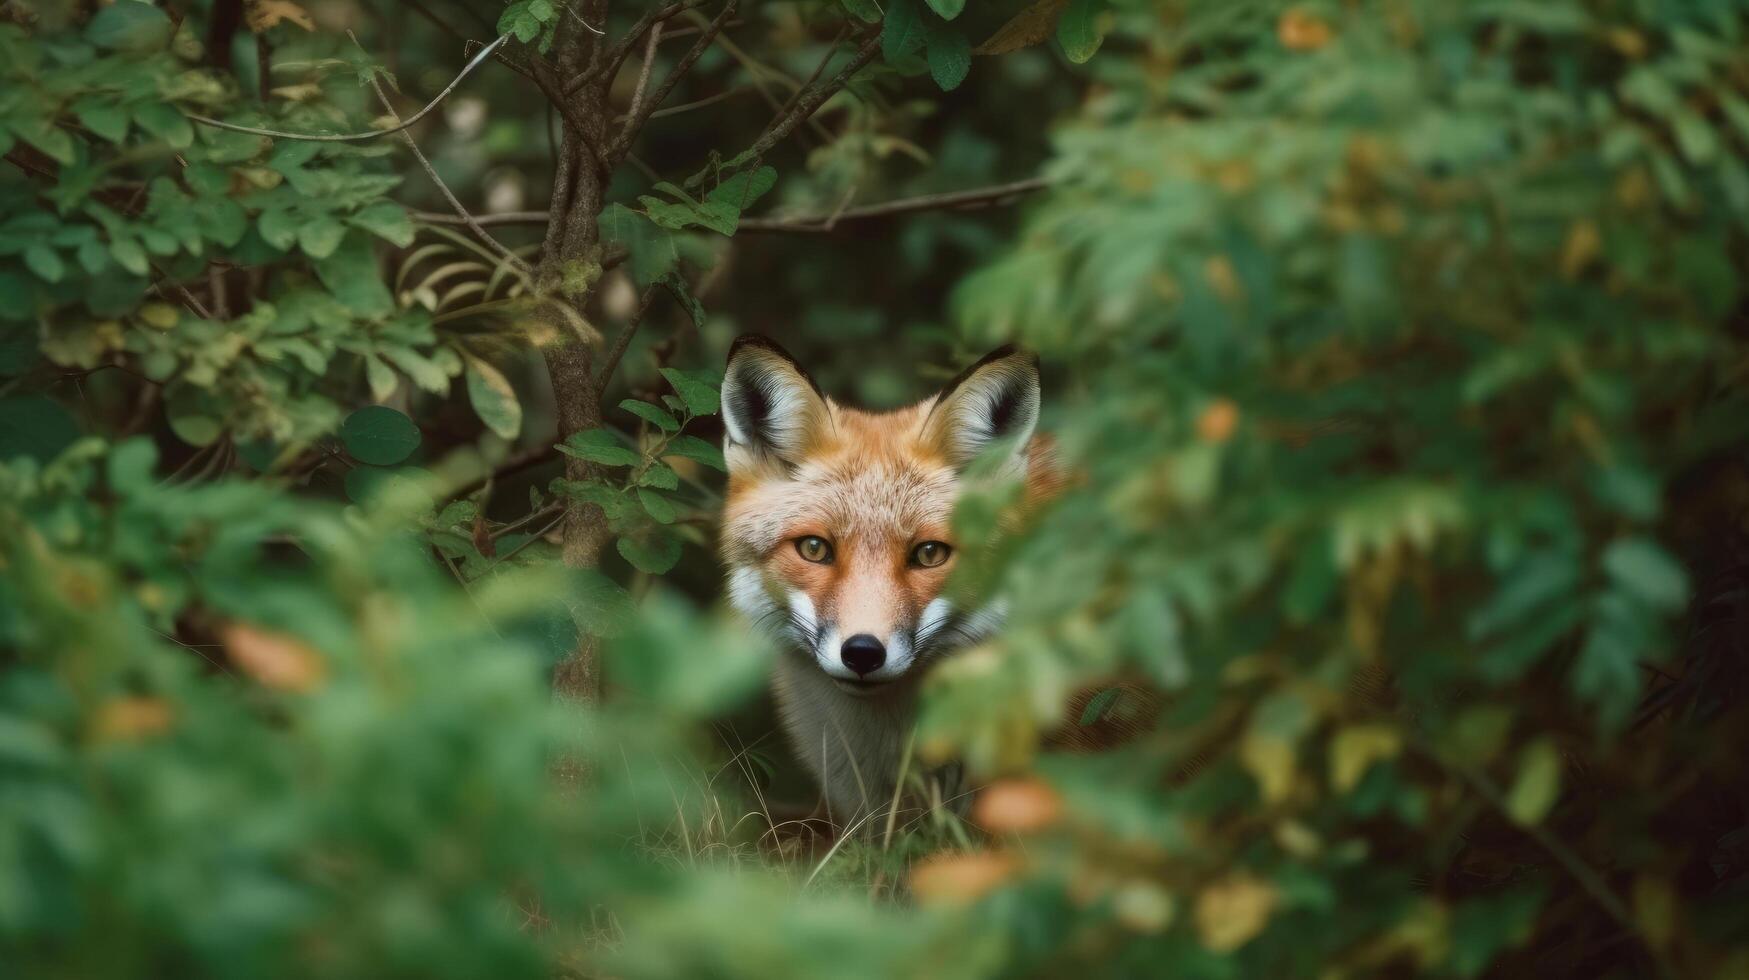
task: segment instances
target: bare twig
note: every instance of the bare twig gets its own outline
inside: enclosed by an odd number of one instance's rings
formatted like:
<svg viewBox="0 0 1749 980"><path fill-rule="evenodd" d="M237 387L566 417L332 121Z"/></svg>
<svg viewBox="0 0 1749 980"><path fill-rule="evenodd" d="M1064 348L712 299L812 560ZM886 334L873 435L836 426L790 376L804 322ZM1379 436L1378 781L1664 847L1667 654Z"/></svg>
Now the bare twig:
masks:
<svg viewBox="0 0 1749 980"><path fill-rule="evenodd" d="M848 23L841 27L839 32L828 46L826 52L806 81L795 89L790 98L778 111L779 117L791 111L802 94L814 86L837 52L838 47L850 30Z"/></svg>
<svg viewBox="0 0 1749 980"><path fill-rule="evenodd" d="M1050 187L1051 181L1046 178L1034 178L991 187L901 199L867 206L844 209L831 215L790 218L742 218L737 230L759 233L828 233L843 223L884 218L913 213L943 210L965 210L1006 204L1014 199Z"/></svg>
<svg viewBox="0 0 1749 980"><path fill-rule="evenodd" d="M628 139L634 120L638 117L641 110L643 99L652 72L657 47L660 41L664 24L658 21L650 30L646 44L643 61L628 111L625 115L626 125L620 135L620 139Z"/></svg>
<svg viewBox="0 0 1749 980"><path fill-rule="evenodd" d="M455 498L467 497L489 482L495 482L515 473L555 458L558 454L556 449L551 445L541 445L511 456L502 462L492 471L468 482L455 490L452 495Z"/></svg>
<svg viewBox="0 0 1749 980"><path fill-rule="evenodd" d="M563 94L570 95L590 82L602 78L611 80L639 39L656 24L664 23L692 5L686 2L676 2L646 11L633 25L626 34L608 48L600 64L595 69L576 78L563 87Z"/></svg>
<svg viewBox="0 0 1749 980"><path fill-rule="evenodd" d="M709 48L737 8L739 0L727 0L722 10L707 29L667 75L654 94L644 103L635 106L621 134L605 156L609 162L617 162L622 159L652 111L661 105L702 54Z"/></svg>
<svg viewBox="0 0 1749 980"><path fill-rule="evenodd" d="M533 269L525 262L492 236L477 222L443 181L411 135L403 129L401 136L410 151L427 175L451 206L460 220L474 235L491 248L527 281L532 281ZM373 73L371 79L372 86L385 111L393 118L399 119L378 78Z"/></svg>
<svg viewBox="0 0 1749 980"><path fill-rule="evenodd" d="M741 85L723 91L691 102L656 110L650 113L649 120L664 118L707 107L745 93L758 90L755 85ZM629 117L623 114L615 120L621 121Z"/></svg>
<svg viewBox="0 0 1749 980"><path fill-rule="evenodd" d="M773 147L784 140L804 121L811 118L823 103L848 83L881 49L881 34L878 30L869 32L852 58L833 78L823 85L810 86L810 90L798 95L789 109L777 117L767 129L748 149L736 157L732 164L763 156Z"/></svg>
<svg viewBox="0 0 1749 980"><path fill-rule="evenodd" d="M1045 178L1032 178L989 187L900 199L861 207L847 208L837 213L791 217L748 217L740 219L739 230L760 233L826 233L843 224L934 210L963 210L1004 205L1018 198L1050 186L1052 182ZM545 225L550 213L543 211L520 211L477 216L476 220L482 225L519 224ZM460 220L451 215L429 212L413 212L414 219L433 224L459 224Z"/></svg>
<svg viewBox="0 0 1749 980"><path fill-rule="evenodd" d="M614 339L610 347L603 353L596 383L597 394L604 394L613 375L653 302L660 287L655 283L646 288L642 296L637 310Z"/></svg>
<svg viewBox="0 0 1749 980"><path fill-rule="evenodd" d="M405 130L415 124L439 105L453 92L460 82L508 40L509 35L501 35L485 47L471 59L451 82L427 105L392 128L345 134L302 134L238 125L195 114L185 114L190 120L218 129L274 138L321 142L355 142L373 139Z"/></svg>

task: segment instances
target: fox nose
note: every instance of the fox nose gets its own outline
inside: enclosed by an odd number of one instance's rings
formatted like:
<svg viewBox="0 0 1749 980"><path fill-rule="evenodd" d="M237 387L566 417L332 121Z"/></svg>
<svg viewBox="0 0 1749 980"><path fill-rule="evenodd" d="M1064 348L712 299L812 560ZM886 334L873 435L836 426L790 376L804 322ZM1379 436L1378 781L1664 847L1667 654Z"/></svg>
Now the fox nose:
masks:
<svg viewBox="0 0 1749 980"><path fill-rule="evenodd" d="M885 663L885 649L881 641L873 635L865 634L858 634L850 637L843 642L841 649L841 659L844 664L859 675L866 675L879 669Z"/></svg>

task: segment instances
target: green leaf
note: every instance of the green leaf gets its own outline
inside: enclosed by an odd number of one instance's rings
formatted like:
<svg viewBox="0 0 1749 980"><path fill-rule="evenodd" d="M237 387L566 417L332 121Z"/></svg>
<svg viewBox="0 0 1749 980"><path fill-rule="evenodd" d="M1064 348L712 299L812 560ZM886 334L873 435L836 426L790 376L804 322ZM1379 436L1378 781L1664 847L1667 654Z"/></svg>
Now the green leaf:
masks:
<svg viewBox="0 0 1749 980"><path fill-rule="evenodd" d="M468 357L467 362L467 389L471 403L480 419L496 434L506 439L514 439L521 430L522 408L513 388L503 374L490 364L478 358Z"/></svg>
<svg viewBox="0 0 1749 980"><path fill-rule="evenodd" d="M608 638L620 636L635 619L637 608L628 592L595 569L577 570L567 590L566 600L577 627L592 635Z"/></svg>
<svg viewBox="0 0 1749 980"><path fill-rule="evenodd" d="M647 533L636 537L622 536L616 542L618 552L635 568L648 574L659 575L671 570L680 558L682 549L680 541L665 531L654 529Z"/></svg>
<svg viewBox="0 0 1749 980"><path fill-rule="evenodd" d="M100 9L92 17L85 30L86 39L99 47L118 51L143 52L161 48L169 40L172 30L171 20L163 11L152 5L134 0L119 0Z"/></svg>
<svg viewBox="0 0 1749 980"><path fill-rule="evenodd" d="M1057 38L1065 54L1071 62L1079 64L1088 61L1099 48L1103 39L1098 26L1098 20L1105 7L1105 0L1070 0L1057 24Z"/></svg>
<svg viewBox="0 0 1749 980"><path fill-rule="evenodd" d="M348 223L372 233L399 247L405 247L411 244L415 236L415 230L406 210L399 205L388 201L379 201L347 217Z"/></svg>
<svg viewBox="0 0 1749 980"><path fill-rule="evenodd" d="M950 91L958 87L968 75L971 64L971 47L968 40L959 32L946 24L931 23L927 33L927 57L932 77L943 91Z"/></svg>
<svg viewBox="0 0 1749 980"><path fill-rule="evenodd" d="M663 368L659 371L684 401L689 411L694 415L713 415L719 410L720 400L720 388L718 384L708 382L674 368Z"/></svg>
<svg viewBox="0 0 1749 980"><path fill-rule="evenodd" d="M125 108L117 104L90 99L85 99L74 105L74 114L81 124L99 136L113 143L122 143L126 138L129 127L129 113Z"/></svg>
<svg viewBox="0 0 1749 980"><path fill-rule="evenodd" d="M59 282L65 274L65 266L63 261L51 247L41 244L34 244L26 248L24 255L25 265L39 277L48 282Z"/></svg>
<svg viewBox="0 0 1749 980"><path fill-rule="evenodd" d="M678 488L678 474L671 467L659 462L654 462L638 476L638 485L668 490L674 490Z"/></svg>
<svg viewBox="0 0 1749 980"><path fill-rule="evenodd" d="M862 21L870 24L877 23L881 18L881 10L875 0L841 0L844 9L853 16Z"/></svg>
<svg viewBox="0 0 1749 980"><path fill-rule="evenodd" d="M725 180L706 195L706 200L730 205L739 213L750 207L774 187L778 173L772 166L761 166L753 170L740 172Z"/></svg>
<svg viewBox="0 0 1749 980"><path fill-rule="evenodd" d="M697 298L683 276L677 273L671 273L662 277L661 282L675 300L685 309L695 328L701 329L705 326L707 314L702 304Z"/></svg>
<svg viewBox="0 0 1749 980"><path fill-rule="evenodd" d="M1121 692L1119 688L1107 688L1096 693L1086 704L1079 718L1079 724L1084 727L1096 724L1104 717L1115 704Z"/></svg>
<svg viewBox="0 0 1749 980"><path fill-rule="evenodd" d="M123 441L112 449L106 464L107 481L112 489L123 495L135 495L151 490L155 483L154 472L159 453L150 439L138 437Z"/></svg>
<svg viewBox="0 0 1749 980"><path fill-rule="evenodd" d="M391 367L375 354L365 354L364 358L368 386L373 399L380 402L387 399L394 391L398 385L398 378Z"/></svg>
<svg viewBox="0 0 1749 980"><path fill-rule="evenodd" d="M727 468L721 450L716 446L694 436L680 435L671 440L665 450L665 455L690 459L711 467L721 472L726 472Z"/></svg>
<svg viewBox="0 0 1749 980"><path fill-rule="evenodd" d="M680 423L671 414L662 408L649 403L626 398L618 404L621 408L655 425L664 431L673 432L680 430Z"/></svg>
<svg viewBox="0 0 1749 980"><path fill-rule="evenodd" d="M662 524L672 524L677 516L677 510L674 504L657 491L649 488L637 488L636 494L645 511L653 519Z"/></svg>
<svg viewBox="0 0 1749 980"><path fill-rule="evenodd" d="M149 270L149 260L144 250L136 239L129 238L117 238L110 244L110 254L125 270L140 276L146 275Z"/></svg>
<svg viewBox="0 0 1749 980"><path fill-rule="evenodd" d="M890 63L899 61L908 56L917 54L923 49L925 42L925 32L923 22L915 0L888 0L882 35L883 58Z"/></svg>
<svg viewBox="0 0 1749 980"><path fill-rule="evenodd" d="M172 105L159 102L152 102L141 105L134 110L134 120L142 129L164 141L173 149L184 149L192 145L194 136L192 123ZM121 0L117 5L134 2L134 0Z"/></svg>
<svg viewBox="0 0 1749 980"><path fill-rule="evenodd" d="M21 456L46 461L53 459L80 436L78 422L60 403L39 395L16 395L0 398L0 461L10 460Z"/></svg>
<svg viewBox="0 0 1749 980"><path fill-rule="evenodd" d="M334 253L346 236L348 230L342 223L324 215L304 224L297 232L298 242L303 251L312 258L319 259L326 258Z"/></svg>
<svg viewBox="0 0 1749 980"><path fill-rule="evenodd" d="M560 452L573 457L608 466L635 466L643 459L638 453L622 445L613 433L604 429L590 429L574 434L556 447Z"/></svg>
<svg viewBox="0 0 1749 980"><path fill-rule="evenodd" d="M298 240L299 222L288 210L264 210L257 220L257 226L263 240L275 248L288 252Z"/></svg>
<svg viewBox="0 0 1749 980"><path fill-rule="evenodd" d="M629 263L634 280L641 286L653 284L674 268L678 261L678 253L671 233L655 224L647 217L617 202L602 211L599 226L604 242L622 245L629 252Z"/></svg>
<svg viewBox="0 0 1749 980"><path fill-rule="evenodd" d="M316 262L317 277L332 291L334 298L359 315L370 317L386 315L394 309L394 299L383 282L369 241L359 235L347 235L339 247L329 256Z"/></svg>
<svg viewBox="0 0 1749 980"><path fill-rule="evenodd" d="M419 429L407 415L386 406L370 405L355 410L343 421L339 434L346 451L360 462L378 466L390 466L404 461L420 446L422 437Z"/></svg>
<svg viewBox="0 0 1749 980"><path fill-rule="evenodd" d="M953 20L961 13L965 5L965 0L927 0L928 6L945 20Z"/></svg>
<svg viewBox="0 0 1749 980"><path fill-rule="evenodd" d="M1562 764L1559 753L1551 742L1545 739L1539 739L1528 746L1520 756L1518 773L1505 799L1505 809L1508 816L1521 826L1533 826L1540 823L1559 796Z"/></svg>
<svg viewBox="0 0 1749 980"><path fill-rule="evenodd" d="M209 392L189 384L179 384L172 387L165 398L165 414L172 432L183 442L196 447L205 447L218 440L225 430L221 409Z"/></svg>
<svg viewBox="0 0 1749 980"><path fill-rule="evenodd" d="M1603 554L1602 564L1609 576L1625 593L1633 596L1652 609L1664 612L1679 610L1687 599L1688 589L1687 577L1681 566L1653 540L1643 537L1627 537L1613 542Z"/></svg>

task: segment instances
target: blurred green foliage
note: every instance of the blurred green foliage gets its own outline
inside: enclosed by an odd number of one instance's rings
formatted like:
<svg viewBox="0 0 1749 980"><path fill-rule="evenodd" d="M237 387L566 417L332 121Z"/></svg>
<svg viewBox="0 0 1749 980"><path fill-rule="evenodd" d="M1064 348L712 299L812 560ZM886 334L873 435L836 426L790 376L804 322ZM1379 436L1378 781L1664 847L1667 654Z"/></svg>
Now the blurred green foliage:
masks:
<svg viewBox="0 0 1749 980"><path fill-rule="evenodd" d="M597 298L562 321L577 340L618 336L647 286L662 293L608 385L608 425L561 436L540 367L548 287L480 240L408 207L446 207L401 143L277 140L194 124L191 114L294 132L360 131L382 112L368 83L386 74L407 104L427 103L497 26L517 64L553 52L565 4L518 0L493 18L458 4L145 3L0 5L0 816L0 960L20 976L871 976L1166 975L1190 977L1432 975L1749 976L1749 802L1743 779L1749 579L1743 264L1749 223L1749 20L1733 0L1352 3L867 0L749 5L665 105L732 96L652 123L600 214L605 250L562 275ZM947 662L930 684L917 746L924 759L963 757L986 789L967 824L940 810L867 837L813 841L758 697L770 650L707 611L718 584L709 553L720 466L715 365L742 329L777 333L835 390L883 408L926 394L975 352L1016 339L1044 355L1047 414L1071 487L985 568L1016 610L1002 640ZM413 134L442 178L479 213L546 207L549 116L525 78L488 65ZM743 222L1012 181L1041 171L1052 187L1017 212L921 213L787 235ZM882 56L786 142L740 170L732 162L821 60L876 23ZM609 637L605 704L555 702L548 674L583 636ZM555 539L568 510L598 510L614 545L597 570L564 568ZM1093 756L1060 749L1063 721L1076 730L1116 720L1144 734ZM996 491L962 503L962 532L994 528L1011 499ZM538 251L525 229L493 226L520 259ZM559 456L597 466L589 480L555 478ZM617 37L642 11L617 5L601 27ZM629 105L640 54L612 88Z"/></svg>

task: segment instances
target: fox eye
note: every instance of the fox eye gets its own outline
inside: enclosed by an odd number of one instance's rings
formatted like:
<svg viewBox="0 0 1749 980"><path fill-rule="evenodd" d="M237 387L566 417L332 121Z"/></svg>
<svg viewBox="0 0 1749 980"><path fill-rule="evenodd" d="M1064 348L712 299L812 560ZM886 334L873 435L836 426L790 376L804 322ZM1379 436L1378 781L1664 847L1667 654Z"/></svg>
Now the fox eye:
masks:
<svg viewBox="0 0 1749 980"><path fill-rule="evenodd" d="M831 545L824 539L818 536L808 535L796 540L796 550L801 557L810 562L817 563L829 563L833 556Z"/></svg>
<svg viewBox="0 0 1749 980"><path fill-rule="evenodd" d="M951 547L944 542L936 541L925 541L916 546L911 553L911 562L918 567L930 568L939 566L944 563L952 552Z"/></svg>

